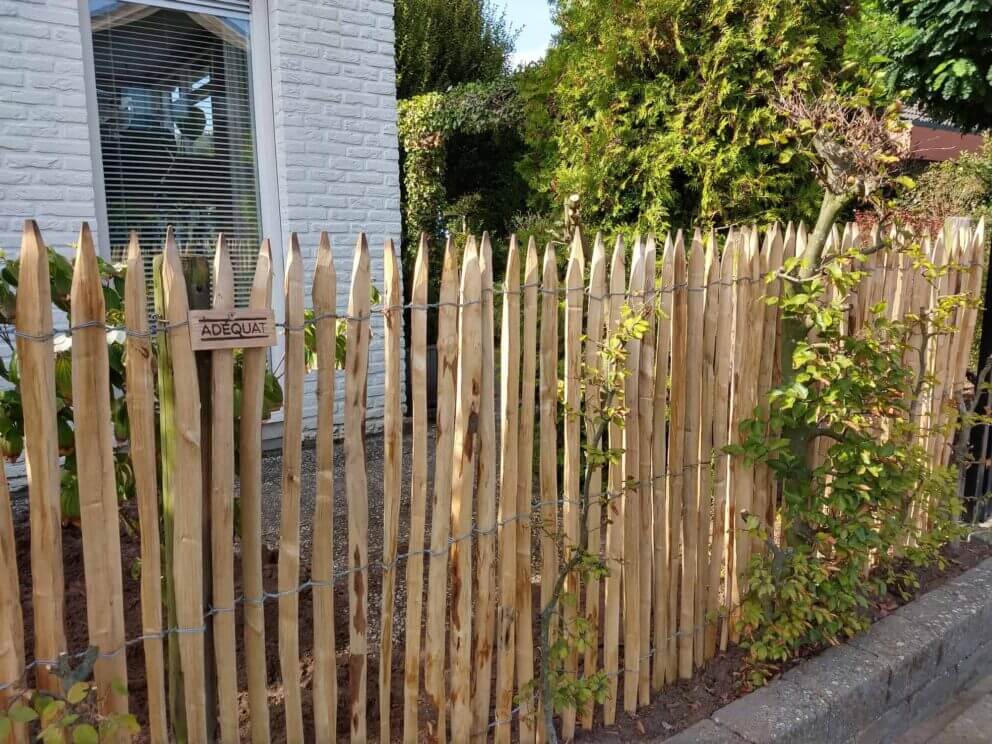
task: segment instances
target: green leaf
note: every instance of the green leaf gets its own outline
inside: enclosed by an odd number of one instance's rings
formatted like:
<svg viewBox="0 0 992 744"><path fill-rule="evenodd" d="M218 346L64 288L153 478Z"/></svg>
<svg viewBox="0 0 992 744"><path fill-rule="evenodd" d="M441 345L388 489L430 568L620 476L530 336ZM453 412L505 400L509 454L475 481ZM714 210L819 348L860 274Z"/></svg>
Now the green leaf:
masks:
<svg viewBox="0 0 992 744"><path fill-rule="evenodd" d="M66 694L66 700L73 705L77 705L83 701L89 695L89 685L85 682L76 682L69 690Z"/></svg>
<svg viewBox="0 0 992 744"><path fill-rule="evenodd" d="M73 744L99 744L99 737L97 731L92 725L83 723L77 726L73 730Z"/></svg>
<svg viewBox="0 0 992 744"><path fill-rule="evenodd" d="M20 723L28 723L38 719L38 714L36 711L22 703L18 702L13 705L9 711L9 717L14 721Z"/></svg>

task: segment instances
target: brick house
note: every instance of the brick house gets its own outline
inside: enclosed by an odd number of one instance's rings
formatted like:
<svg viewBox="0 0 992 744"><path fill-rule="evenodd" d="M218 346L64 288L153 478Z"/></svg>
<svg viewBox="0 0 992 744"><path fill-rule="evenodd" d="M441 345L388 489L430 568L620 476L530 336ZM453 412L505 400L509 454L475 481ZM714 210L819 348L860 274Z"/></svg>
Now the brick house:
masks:
<svg viewBox="0 0 992 744"><path fill-rule="evenodd" d="M308 295L319 231L331 232L338 268L339 307L346 305L353 246L360 229L369 235L374 283L381 285L383 240L401 237L392 1L371 0L1 0L0 19L0 249L16 254L24 218L36 218L50 246L69 252L84 219L94 226L101 254L116 261L122 254L130 229L139 230L145 251L158 250L167 224L173 225L183 250L210 255L216 231L223 230L232 246L239 300L244 301L261 236L272 239L278 278L290 232L298 232L308 272ZM381 417L384 368L381 330L374 326L369 375L369 424ZM315 422L315 381L311 375L304 407L309 426ZM273 299L277 320L283 315L282 282L276 278ZM272 351L272 368L280 369L279 346Z"/></svg>

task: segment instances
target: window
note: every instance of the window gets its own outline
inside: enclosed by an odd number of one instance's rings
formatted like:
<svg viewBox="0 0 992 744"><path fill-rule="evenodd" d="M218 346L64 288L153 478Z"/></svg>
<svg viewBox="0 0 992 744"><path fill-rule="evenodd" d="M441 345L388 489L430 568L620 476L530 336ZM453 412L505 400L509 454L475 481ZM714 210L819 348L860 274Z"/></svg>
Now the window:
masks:
<svg viewBox="0 0 992 744"><path fill-rule="evenodd" d="M116 260L124 254L131 230L137 230L149 255L163 243L167 225L173 225L180 249L186 253L212 256L218 232L225 233L234 266L237 304L245 305L260 241L259 201L252 108L248 0L220 0L149 5L105 0L90 0L93 55L106 207L111 254Z"/></svg>

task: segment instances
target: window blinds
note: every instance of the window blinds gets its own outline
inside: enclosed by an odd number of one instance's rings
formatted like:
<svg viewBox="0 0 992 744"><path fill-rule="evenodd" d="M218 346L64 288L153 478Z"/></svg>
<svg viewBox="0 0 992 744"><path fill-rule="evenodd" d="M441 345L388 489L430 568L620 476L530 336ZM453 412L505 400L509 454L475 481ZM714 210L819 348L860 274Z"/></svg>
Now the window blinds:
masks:
<svg viewBox="0 0 992 744"><path fill-rule="evenodd" d="M116 259L124 253L131 230L137 230L146 249L161 246L167 225L173 225L181 251L212 257L217 233L225 232L236 276L236 303L245 304L259 244L258 194L250 88L249 25L246 18L119 2L107 2L91 8L93 48L105 190L112 254ZM208 4L213 8L238 6L245 11L249 0L226 0ZM181 4L185 6L207 6L208 2Z"/></svg>

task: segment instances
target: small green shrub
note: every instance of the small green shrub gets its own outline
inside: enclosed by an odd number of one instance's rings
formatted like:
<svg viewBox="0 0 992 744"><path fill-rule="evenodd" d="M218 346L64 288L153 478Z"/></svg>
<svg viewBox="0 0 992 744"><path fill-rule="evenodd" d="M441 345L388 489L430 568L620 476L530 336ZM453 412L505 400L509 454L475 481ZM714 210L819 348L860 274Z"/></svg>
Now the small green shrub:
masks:
<svg viewBox="0 0 992 744"><path fill-rule="evenodd" d="M918 374L910 362L920 358L919 349L952 332L953 311L974 301L962 295L942 297L934 310L895 321L886 319L884 302L874 306L864 327L851 334L846 328L847 298L864 276L860 268L864 256L854 251L826 261L822 270L805 279L793 278L793 290L779 302L783 320L799 320L812 333L797 344L792 359L793 377L770 391L765 410L741 425L741 444L727 449L751 463L767 463L781 488L780 525L767 525L759 515L743 514L747 531L739 539L755 538L767 548L751 556L740 612L742 642L750 654L752 684L761 684L778 665L810 648L833 644L863 629L869 622L869 601L889 590L913 586L912 568L934 562L940 547L959 533L956 523L960 513L954 469L933 467L924 445L927 422L920 403L934 383L926 373ZM931 265L917 248L909 249L914 261L932 282L949 269ZM808 451L822 442L827 444L821 462L807 456ZM914 503L926 512L923 518L913 512ZM787 273L798 265L795 260L786 264Z"/></svg>
<svg viewBox="0 0 992 744"><path fill-rule="evenodd" d="M97 647L90 647L83 656L78 667L71 670L68 655L63 655L54 671L61 681L62 690L60 694L27 689L21 691L10 701L6 709L0 709L0 741L8 741L15 727L37 728L36 740L45 744L95 744L119 741L122 734L131 735L140 733L140 726L134 714L116 713L104 714L100 712L96 688L86 680L90 675L98 654ZM111 685L115 693L124 697L128 694L126 687L118 680Z"/></svg>

